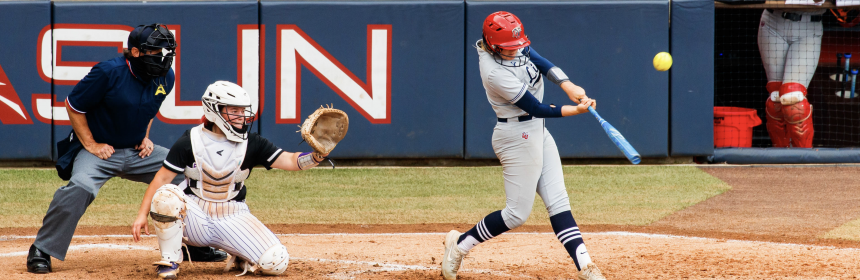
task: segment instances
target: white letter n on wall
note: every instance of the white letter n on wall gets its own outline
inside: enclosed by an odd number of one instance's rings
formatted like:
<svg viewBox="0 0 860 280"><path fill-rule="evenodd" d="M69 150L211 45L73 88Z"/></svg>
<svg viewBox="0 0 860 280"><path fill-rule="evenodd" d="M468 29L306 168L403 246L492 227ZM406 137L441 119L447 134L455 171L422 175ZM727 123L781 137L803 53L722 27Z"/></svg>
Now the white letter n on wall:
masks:
<svg viewBox="0 0 860 280"><path fill-rule="evenodd" d="M277 48L276 123L299 123L301 119L300 105L301 95L301 65L305 66L373 124L387 124L391 122L390 112L391 86L391 47L392 25L367 25L367 74L366 83L362 81L295 25L277 25Z"/></svg>

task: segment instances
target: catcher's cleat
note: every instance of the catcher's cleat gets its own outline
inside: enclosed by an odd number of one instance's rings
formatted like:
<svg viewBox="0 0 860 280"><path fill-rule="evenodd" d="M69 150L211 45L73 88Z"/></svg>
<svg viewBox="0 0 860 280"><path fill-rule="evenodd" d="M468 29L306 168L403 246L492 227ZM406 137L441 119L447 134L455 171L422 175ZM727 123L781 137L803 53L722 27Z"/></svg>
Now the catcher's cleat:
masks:
<svg viewBox="0 0 860 280"><path fill-rule="evenodd" d="M589 263L586 267L581 270L577 275L579 280L606 280L606 279L602 274L598 267L593 263Z"/></svg>
<svg viewBox="0 0 860 280"><path fill-rule="evenodd" d="M241 276L245 275L249 270L252 274L256 274L257 268L246 261L242 259L232 255L230 256L226 263L227 263L223 271L224 272L243 270L244 271L240 274L234 276Z"/></svg>
<svg viewBox="0 0 860 280"><path fill-rule="evenodd" d="M27 271L33 273L40 274L44 274L52 272L51 263L51 257L47 254L35 247L35 245L31 245L27 259Z"/></svg>
<svg viewBox="0 0 860 280"><path fill-rule="evenodd" d="M229 257L227 261L226 260L226 265L222 272L226 272L231 271L238 268L236 267L240 265L241 259L239 259L235 256L233 255L229 255Z"/></svg>
<svg viewBox="0 0 860 280"><path fill-rule="evenodd" d="M220 262L225 260L228 258L228 254L226 252L210 247L202 247L187 246L180 248L182 249L183 259L188 260L203 262ZM188 255L190 250L190 256Z"/></svg>
<svg viewBox="0 0 860 280"><path fill-rule="evenodd" d="M443 243L445 248L445 251L442 260L442 268L441 268L443 277L447 280L455 280L462 261L467 253L462 252L457 246L458 240L461 235L460 231L452 230L447 234Z"/></svg>
<svg viewBox="0 0 860 280"><path fill-rule="evenodd" d="M168 262L171 264L170 266L166 265L158 264L156 267L156 271L159 278L164 279L177 279L178 277L179 268L179 264L178 264L174 262Z"/></svg>

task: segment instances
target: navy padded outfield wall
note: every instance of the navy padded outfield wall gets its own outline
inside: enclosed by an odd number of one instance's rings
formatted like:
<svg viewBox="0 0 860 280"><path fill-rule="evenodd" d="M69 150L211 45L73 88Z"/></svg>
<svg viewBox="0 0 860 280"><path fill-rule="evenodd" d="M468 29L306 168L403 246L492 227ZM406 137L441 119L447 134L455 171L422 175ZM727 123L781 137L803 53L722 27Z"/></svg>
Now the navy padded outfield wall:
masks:
<svg viewBox="0 0 860 280"><path fill-rule="evenodd" d="M7 144L0 152L0 160L54 160L54 143L72 130L63 101L94 64L121 55L129 32L139 24L164 23L177 34L179 45L175 66L177 82L155 119L150 136L155 143L169 148L182 133L200 122L202 108L199 99L207 86L218 79L240 83L253 97L258 117L253 129L288 151L310 151L295 130L313 110L328 103L350 115L350 132L331 156L335 158L442 158L495 159L490 140L496 120L481 84L476 51L472 46L481 36L481 23L488 14L504 9L521 17L534 48L560 68L597 101L600 114L620 131L644 157L703 156L712 154L713 57L713 3L703 0L673 0L672 51L676 61L671 73L654 71L651 60L657 52L670 51L669 2L664 0L568 1L269 1L81 2L83 1L0 1L0 22L15 29L0 41L0 87L0 140ZM546 120L563 158L624 158L591 115ZM547 84L544 104L573 104L557 85Z"/></svg>
<svg viewBox="0 0 860 280"><path fill-rule="evenodd" d="M42 31L51 26L50 1L29 1L27 2L0 2L0 25L9 27L0 44L0 81L0 140L4 144L0 151L0 159L9 160L50 160L52 152L50 103L44 103L47 110L37 111L36 97L50 98L51 90L50 80L46 81L40 78L37 69L37 58L38 52L36 46ZM50 50L44 54L50 57Z"/></svg>
<svg viewBox="0 0 860 280"><path fill-rule="evenodd" d="M126 43L129 32L140 24L165 23L177 36L178 48L173 67L177 77L174 89L163 104L150 131L150 138L154 143L170 148L183 132L200 123L203 112L200 99L207 86L218 79L237 82L257 98L258 84L258 36L253 35L258 23L258 4L254 1L213 3L197 2L150 2L146 3L98 2L54 2L54 38L57 42L58 61L54 73L54 86L55 100L60 106L76 84L95 63L122 55L121 49ZM54 130L55 137L66 137L71 130L67 115L64 120L57 121Z"/></svg>
<svg viewBox="0 0 860 280"><path fill-rule="evenodd" d="M672 54L674 61L671 71L671 156L691 156L712 154L714 150L713 104L714 98L714 28L715 20L714 1L708 0L672 0L671 40Z"/></svg>
<svg viewBox="0 0 860 280"><path fill-rule="evenodd" d="M620 131L635 149L644 157L668 157L668 73L655 71L652 65L652 56L661 51L669 51L668 1L568 1L546 2L479 2L467 1L466 36L470 44L466 48L466 158L495 158L490 139L497 118L487 100L479 73L477 54L471 45L481 37L481 25L486 16L495 11L504 10L517 15L523 22L525 32L538 52L563 70L575 84L582 86L588 96L597 100L597 109L600 115ZM546 126L554 138L561 157L594 158L623 158L623 155L608 137L594 118L588 113L577 116L546 120ZM544 104L574 104L558 86L545 82Z"/></svg>
<svg viewBox="0 0 860 280"><path fill-rule="evenodd" d="M262 1L261 21L265 28L265 103L261 121L262 134L284 149L290 151L310 151L307 145L296 146L301 140L296 126L322 104L331 104L349 114L350 124L349 131L332 156L343 158L388 158L463 157L463 111L464 9L462 1L350 2L276 2Z"/></svg>

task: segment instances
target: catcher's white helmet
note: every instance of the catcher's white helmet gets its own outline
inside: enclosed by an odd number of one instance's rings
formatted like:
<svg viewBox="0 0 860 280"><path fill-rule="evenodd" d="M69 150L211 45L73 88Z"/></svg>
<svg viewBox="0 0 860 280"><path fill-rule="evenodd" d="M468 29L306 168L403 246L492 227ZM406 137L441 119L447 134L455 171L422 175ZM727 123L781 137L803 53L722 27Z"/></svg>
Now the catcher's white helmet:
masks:
<svg viewBox="0 0 860 280"><path fill-rule="evenodd" d="M229 141L240 142L247 140L249 131L253 122L255 115L251 108L252 104L249 94L240 86L228 81L217 81L208 86L202 98L204 113L206 119L218 126L224 133ZM229 119L224 119L221 113L221 109L225 106L245 107L241 115L231 114L227 114ZM229 123L236 118L245 118L241 128L237 128Z"/></svg>

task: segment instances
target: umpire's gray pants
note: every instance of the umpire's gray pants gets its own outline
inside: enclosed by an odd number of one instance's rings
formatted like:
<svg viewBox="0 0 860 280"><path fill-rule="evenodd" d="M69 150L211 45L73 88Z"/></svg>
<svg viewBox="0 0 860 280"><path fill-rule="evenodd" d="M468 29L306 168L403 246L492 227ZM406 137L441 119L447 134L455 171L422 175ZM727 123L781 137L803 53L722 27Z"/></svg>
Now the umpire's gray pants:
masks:
<svg viewBox="0 0 860 280"><path fill-rule="evenodd" d="M34 244L37 248L51 256L60 260L64 260L73 235L79 220L95 197L100 189L110 178L117 177L148 184L152 181L156 172L160 169L169 150L156 144L150 157L142 158L138 155L140 151L132 148L116 149L109 159L102 160L83 148L79 153L74 161L71 179L67 185L59 188L55 193L53 199L43 220L43 226L39 229ZM174 185L184 180L184 175L180 174L173 181Z"/></svg>

